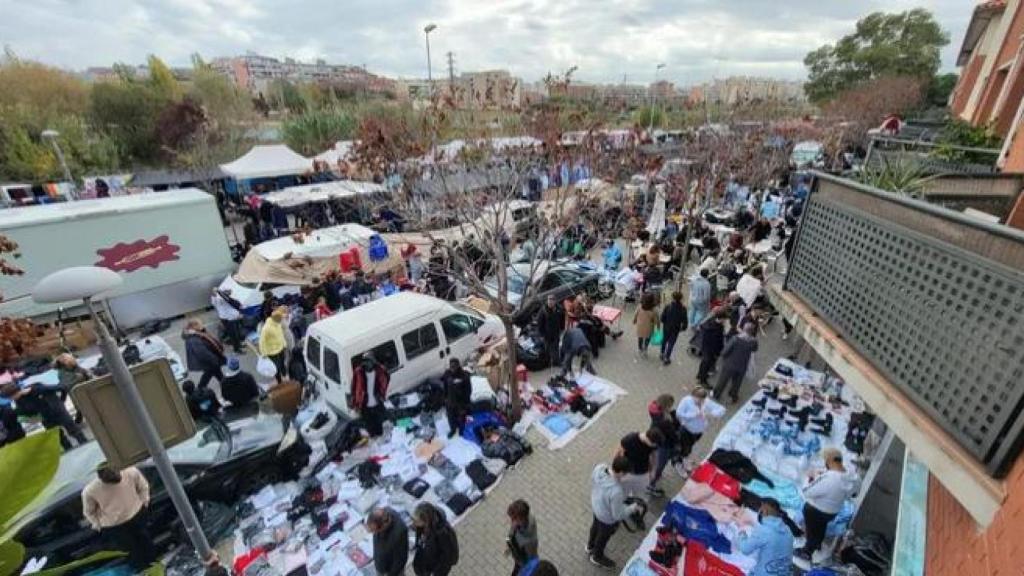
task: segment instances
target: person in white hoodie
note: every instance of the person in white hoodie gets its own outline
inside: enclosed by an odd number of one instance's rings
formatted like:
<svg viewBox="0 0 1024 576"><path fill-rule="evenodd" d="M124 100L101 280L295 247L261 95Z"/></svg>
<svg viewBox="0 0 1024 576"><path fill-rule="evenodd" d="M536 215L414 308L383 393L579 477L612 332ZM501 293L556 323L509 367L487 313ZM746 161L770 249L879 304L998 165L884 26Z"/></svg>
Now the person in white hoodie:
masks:
<svg viewBox="0 0 1024 576"><path fill-rule="evenodd" d="M806 545L795 554L801 558L810 561L823 542L828 524L841 510L844 503L856 490L856 476L845 468L842 453L837 448L829 447L821 451L826 470L818 474L812 475L802 492L805 502L803 512L806 536Z"/></svg>
<svg viewBox="0 0 1024 576"><path fill-rule="evenodd" d="M640 510L636 504L625 504L626 494L622 484L624 478L629 474L631 466L630 461L624 456L617 456L610 466L606 463L598 464L591 475L592 486L591 499L593 519L586 548L591 563L606 568L613 569L617 564L605 556L605 548L612 535L616 532L621 522Z"/></svg>

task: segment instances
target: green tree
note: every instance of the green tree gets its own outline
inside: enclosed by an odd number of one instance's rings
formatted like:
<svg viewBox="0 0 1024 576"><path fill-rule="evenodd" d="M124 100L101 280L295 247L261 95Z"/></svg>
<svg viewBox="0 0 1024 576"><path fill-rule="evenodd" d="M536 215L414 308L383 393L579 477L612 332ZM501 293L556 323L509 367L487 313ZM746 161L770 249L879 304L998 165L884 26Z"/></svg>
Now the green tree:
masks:
<svg viewBox="0 0 1024 576"><path fill-rule="evenodd" d="M928 87L927 98L929 104L936 107L945 108L948 104L949 98L953 91L959 78L958 74L954 73L947 73L935 76L930 83Z"/></svg>
<svg viewBox="0 0 1024 576"><path fill-rule="evenodd" d="M293 149L304 155L315 155L331 147L339 140L347 140L352 138L356 129L356 119L353 114L346 110L339 108L306 111L300 115L289 118L282 124L282 132L285 142Z"/></svg>
<svg viewBox="0 0 1024 576"><path fill-rule="evenodd" d="M809 78L804 87L808 97L815 102L826 101L864 81L887 76L907 76L928 79L934 76L940 65L940 49L949 42L949 36L938 24L930 11L919 8L895 14L875 12L858 21L855 32L840 39L835 45L827 44L809 53L803 60L809 71Z"/></svg>
<svg viewBox="0 0 1024 576"><path fill-rule="evenodd" d="M148 84L156 94L168 101L177 100L181 94L181 89L171 70L164 62L154 55L149 55L147 62L149 73Z"/></svg>
<svg viewBox="0 0 1024 576"><path fill-rule="evenodd" d="M268 88L268 98L272 107L278 110L299 114L306 110L307 106L307 102L300 90L292 83L286 80L279 79L272 82Z"/></svg>
<svg viewBox="0 0 1024 576"><path fill-rule="evenodd" d="M168 102L165 97L156 91L147 83L119 81L98 83L93 88L90 101L90 117L93 125L116 142L123 160L131 165L153 163L159 156L159 146L156 131L157 121Z"/></svg>

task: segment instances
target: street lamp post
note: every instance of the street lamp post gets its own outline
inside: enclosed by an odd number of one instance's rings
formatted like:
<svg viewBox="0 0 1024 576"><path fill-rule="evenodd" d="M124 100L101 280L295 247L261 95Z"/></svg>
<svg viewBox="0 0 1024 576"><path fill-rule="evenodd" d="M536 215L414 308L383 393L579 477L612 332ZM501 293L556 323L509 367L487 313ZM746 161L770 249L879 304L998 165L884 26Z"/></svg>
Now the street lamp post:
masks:
<svg viewBox="0 0 1024 576"><path fill-rule="evenodd" d="M201 526L184 490L183 486L172 465L162 441L115 341L106 326L97 315L92 304L95 297L121 285L122 279L118 274L106 268L82 266L69 268L48 275L35 286L31 297L38 303L59 303L80 300L84 301L96 329L102 356L136 430L143 439L156 469L179 516L195 550L202 561L210 564L217 559L202 531Z"/></svg>
<svg viewBox="0 0 1024 576"><path fill-rule="evenodd" d="M666 63L659 63L656 67L654 78L654 82L652 83L651 90L649 110L649 122L648 133L651 137L653 143L653 131L654 109L655 98L654 95L654 91L658 81L658 74L660 70L666 67Z"/></svg>
<svg viewBox="0 0 1024 576"><path fill-rule="evenodd" d="M71 174L64 155L58 141L59 134L56 130L50 129L42 131L41 135L44 140L49 140L61 165L64 175L65 181L69 183L72 187L73 192L72 196L76 196L75 192L77 188Z"/></svg>
<svg viewBox="0 0 1024 576"><path fill-rule="evenodd" d="M428 84L431 97L433 96L432 69L432 65L430 51L430 43L429 41L430 33L437 28L436 24L430 22L424 29L426 45L426 50L428 70Z"/></svg>

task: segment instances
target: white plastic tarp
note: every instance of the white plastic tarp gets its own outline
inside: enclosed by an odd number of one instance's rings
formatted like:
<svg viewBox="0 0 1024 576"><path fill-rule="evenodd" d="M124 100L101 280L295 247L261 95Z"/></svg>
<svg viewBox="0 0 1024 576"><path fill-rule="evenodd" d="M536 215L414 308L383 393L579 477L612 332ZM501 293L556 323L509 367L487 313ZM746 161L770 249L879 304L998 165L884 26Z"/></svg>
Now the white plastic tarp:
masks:
<svg viewBox="0 0 1024 576"><path fill-rule="evenodd" d="M663 186L655 186L656 191L656 195L647 227L647 231L653 236L657 236L665 227L666 213L666 200Z"/></svg>
<svg viewBox="0 0 1024 576"><path fill-rule="evenodd" d="M290 187L263 195L263 201L272 203L283 208L288 208L312 202L323 202L333 198L341 198L367 195L386 191L385 186L371 182L367 182L345 180Z"/></svg>
<svg viewBox="0 0 1024 576"><path fill-rule="evenodd" d="M315 159L335 166L339 161L345 160L349 160L353 154L356 141L347 140L336 142L334 146L322 153L317 155Z"/></svg>
<svg viewBox="0 0 1024 576"><path fill-rule="evenodd" d="M263 145L255 146L243 156L229 163L221 165L221 170L231 177L239 180L303 174L312 171L312 161L298 154L285 145Z"/></svg>

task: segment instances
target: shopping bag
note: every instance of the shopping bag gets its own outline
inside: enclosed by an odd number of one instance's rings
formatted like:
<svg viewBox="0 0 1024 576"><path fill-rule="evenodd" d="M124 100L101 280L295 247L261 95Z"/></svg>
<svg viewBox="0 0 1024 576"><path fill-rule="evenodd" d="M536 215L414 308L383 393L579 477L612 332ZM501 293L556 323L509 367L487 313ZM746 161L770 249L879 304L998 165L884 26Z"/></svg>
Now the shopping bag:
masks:
<svg viewBox="0 0 1024 576"><path fill-rule="evenodd" d="M275 378L277 373L277 368L273 361L267 357L260 357L256 366L257 373L261 376L268 379Z"/></svg>
<svg viewBox="0 0 1024 576"><path fill-rule="evenodd" d="M664 336L662 328L660 326L654 330L651 339L651 345L656 346L660 346L664 340Z"/></svg>

